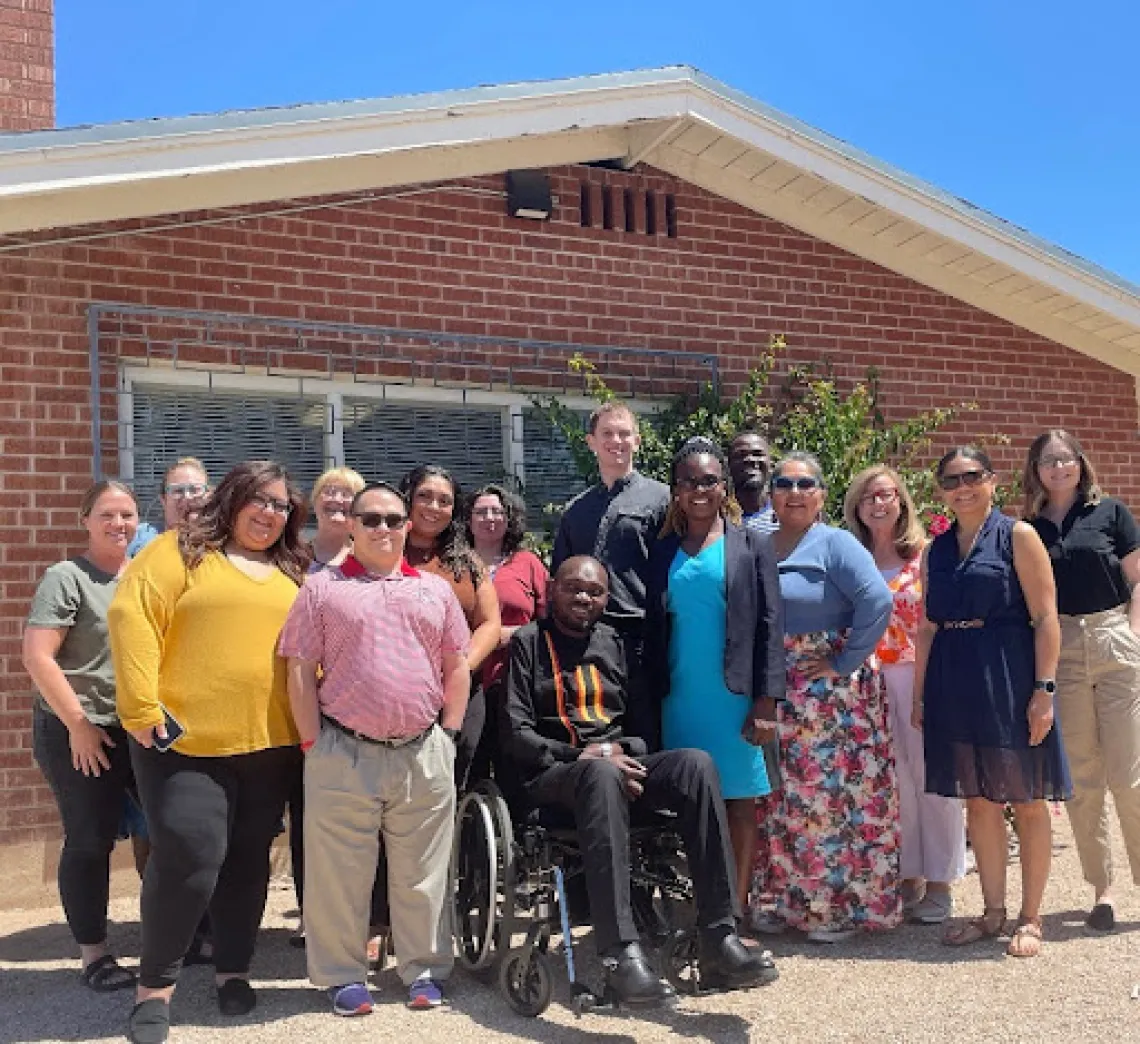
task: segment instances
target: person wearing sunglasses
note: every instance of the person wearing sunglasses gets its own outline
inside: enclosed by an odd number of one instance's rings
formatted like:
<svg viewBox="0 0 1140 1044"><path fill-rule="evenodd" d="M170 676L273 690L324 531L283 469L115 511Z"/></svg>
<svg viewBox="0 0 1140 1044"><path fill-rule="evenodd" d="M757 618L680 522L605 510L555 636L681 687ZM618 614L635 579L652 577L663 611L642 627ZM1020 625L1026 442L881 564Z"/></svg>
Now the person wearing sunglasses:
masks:
<svg viewBox="0 0 1140 1044"><path fill-rule="evenodd" d="M868 550L850 533L822 522L826 490L820 465L812 455L799 451L786 454L773 469L771 497L779 528L772 536L784 609L786 699L778 706L783 797L771 824L769 882L775 897L775 909L759 913L752 922L759 931L776 933L791 925L818 943L838 943L859 930L891 929L901 921L898 875L899 844L897 791L886 706L880 674L871 655L888 625L893 596Z"/></svg>
<svg viewBox="0 0 1140 1044"><path fill-rule="evenodd" d="M726 488L727 462L717 444L699 436L684 443L671 463L672 499L662 531L651 552L647 591L645 670L650 694L660 701L662 747L667 750L697 748L709 754L719 774L735 863L734 889L741 911L747 902L755 854L757 798L772 791L763 745L776 736L776 701L783 698L784 685L782 616L775 560L768 537L740 524L740 510Z"/></svg>
<svg viewBox="0 0 1140 1044"><path fill-rule="evenodd" d="M288 658L289 693L305 756L306 953L310 980L327 992L335 1014L349 1017L371 1012L366 939L381 834L387 859L392 936L399 974L408 989L408 1007L423 1009L441 1005L441 985L454 965L447 902L456 794L454 784L455 737L464 718L470 683L470 628L450 582L409 565L403 555L410 522L405 498L393 487L379 483L364 487L351 505L353 551L338 565L309 578L291 610L280 640L280 653Z"/></svg>
<svg viewBox="0 0 1140 1044"><path fill-rule="evenodd" d="M122 579L108 616L117 683L117 709L130 740L131 759L150 832L151 850L141 897L142 945L137 1002L129 1020L129 1039L144 1044L165 1040L169 1031L169 1005L183 960L204 911L210 910L218 1004L224 1016L246 1014L257 1002L248 978L269 881L269 854L301 756L289 706L284 659L277 655L277 640L309 564L300 531L305 517L303 498L279 463L254 461L239 464L227 474L194 520L157 538L141 552Z"/></svg>
<svg viewBox="0 0 1140 1044"><path fill-rule="evenodd" d="M1140 882L1140 598L1134 593L1140 580L1140 527L1126 505L1100 491L1094 469L1077 439L1065 430L1050 430L1037 437L1030 447L1024 471L1025 515L1049 551L1056 585L1063 643L1057 669L1057 714L1074 784L1074 795L1067 808L1085 879L1094 889L1094 905L1085 922L1091 933L1114 932L1113 867L1105 794L1110 791L1135 884Z"/></svg>
<svg viewBox="0 0 1140 1044"><path fill-rule="evenodd" d="M183 522L197 515L210 492L209 480L205 466L198 458L187 456L180 458L168 467L163 477L162 488L159 498L163 513L163 523L161 529L145 521L141 522L128 549L128 556L133 557L162 532L176 528Z"/></svg>
<svg viewBox="0 0 1140 1044"><path fill-rule="evenodd" d="M914 651L922 610L921 557L926 540L913 500L900 475L892 468L881 463L861 471L850 483L844 502L844 522L872 554L891 591L894 603L890 623L876 650L886 690L898 782L901 844L900 863L904 912L914 923L942 924L952 913L951 883L965 874L965 838L962 802L925 792L925 766L921 733L911 727L914 692Z"/></svg>
<svg viewBox="0 0 1140 1044"><path fill-rule="evenodd" d="M927 793L966 799L968 829L975 853L984 904L983 916L950 928L942 938L947 945L959 946L997 937L1004 932L1008 845L1004 806L1011 805L1018 837L1022 876L1021 912L1006 953L1029 958L1040 953L1042 937L1040 909L1051 861L1051 823L1046 801L1067 800L1071 791L1067 764L1054 719L1054 694L1060 639L1053 574L1047 551L1033 527L1003 515L995 506L996 477L990 457L978 447L964 446L948 451L935 466L935 480L956 522L925 549L922 569L924 616L916 640L913 724L923 730Z"/></svg>

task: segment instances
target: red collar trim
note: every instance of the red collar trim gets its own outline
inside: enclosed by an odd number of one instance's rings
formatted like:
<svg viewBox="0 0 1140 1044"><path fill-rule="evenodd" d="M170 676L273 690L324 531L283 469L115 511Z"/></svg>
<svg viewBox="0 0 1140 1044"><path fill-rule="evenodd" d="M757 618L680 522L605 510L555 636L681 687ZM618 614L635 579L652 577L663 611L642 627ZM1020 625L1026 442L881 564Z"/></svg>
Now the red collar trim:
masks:
<svg viewBox="0 0 1140 1044"><path fill-rule="evenodd" d="M345 577L353 579L363 577L374 578L353 554L349 554L340 567L340 571ZM399 570L400 576L415 578L420 578L420 572L408 564L407 560L401 557Z"/></svg>

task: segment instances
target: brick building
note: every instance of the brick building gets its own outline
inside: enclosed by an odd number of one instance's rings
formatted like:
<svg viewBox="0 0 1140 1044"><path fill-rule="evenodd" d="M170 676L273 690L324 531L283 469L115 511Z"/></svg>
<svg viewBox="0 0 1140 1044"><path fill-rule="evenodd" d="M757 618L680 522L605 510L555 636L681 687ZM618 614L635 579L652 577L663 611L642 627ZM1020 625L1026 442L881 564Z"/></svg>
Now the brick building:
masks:
<svg viewBox="0 0 1140 1044"><path fill-rule="evenodd" d="M887 413L972 398L979 406L967 429L1014 436L1003 466L1014 467L1039 429L1060 424L1080 433L1111 490L1140 508L1136 375L1140 372L1140 289L684 67L412 97L52 130L51 0L0 0L0 126L17 133L0 134L0 834L10 903L43 889L53 874L55 811L30 754L31 687L19 664L19 636L28 601L43 567L79 545L76 506L93 473L131 478L151 512L163 464L178 453L195 452L218 470L244 456L279 456L306 482L330 461L346 461L373 477L393 477L419 458L450 464L467 481L514 474L536 506L570 491L574 482L557 444L529 408L533 392L555 390L578 402L565 365L574 351L588 356L616 388L645 404L711 379L737 384L773 332L787 335L793 360L828 362L845 378L879 367ZM508 199L513 170L542 172L551 198Z"/></svg>

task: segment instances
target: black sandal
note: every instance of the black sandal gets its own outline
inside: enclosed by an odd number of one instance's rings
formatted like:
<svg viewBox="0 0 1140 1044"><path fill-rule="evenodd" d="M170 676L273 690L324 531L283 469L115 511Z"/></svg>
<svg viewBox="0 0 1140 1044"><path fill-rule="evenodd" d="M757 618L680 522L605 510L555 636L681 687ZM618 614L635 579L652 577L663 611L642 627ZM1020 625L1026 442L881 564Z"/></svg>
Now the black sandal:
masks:
<svg viewBox="0 0 1140 1044"><path fill-rule="evenodd" d="M168 1002L159 997L153 997L135 1005L129 1017L127 1037L134 1044L164 1044L169 1034L170 1019Z"/></svg>
<svg viewBox="0 0 1140 1044"><path fill-rule="evenodd" d="M134 972L119 965L115 957L108 953L89 964L82 970L81 977L85 986L97 993L108 993L135 987L138 978Z"/></svg>

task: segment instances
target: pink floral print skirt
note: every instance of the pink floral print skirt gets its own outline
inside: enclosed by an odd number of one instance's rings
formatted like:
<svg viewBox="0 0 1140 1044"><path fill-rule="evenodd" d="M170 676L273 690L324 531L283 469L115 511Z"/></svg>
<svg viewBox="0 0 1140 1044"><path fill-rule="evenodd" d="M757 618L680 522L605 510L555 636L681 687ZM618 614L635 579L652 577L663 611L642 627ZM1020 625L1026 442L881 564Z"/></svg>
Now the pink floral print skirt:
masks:
<svg viewBox="0 0 1140 1044"><path fill-rule="evenodd" d="M776 915L790 926L806 931L821 928L888 929L902 922L902 907L899 886L899 808L885 691L878 669L871 660L847 678L807 681L801 668L805 655L834 655L843 646L843 634L823 632L785 637L788 694L777 707L784 786L768 820L768 867L758 867L757 884L774 896Z"/></svg>

